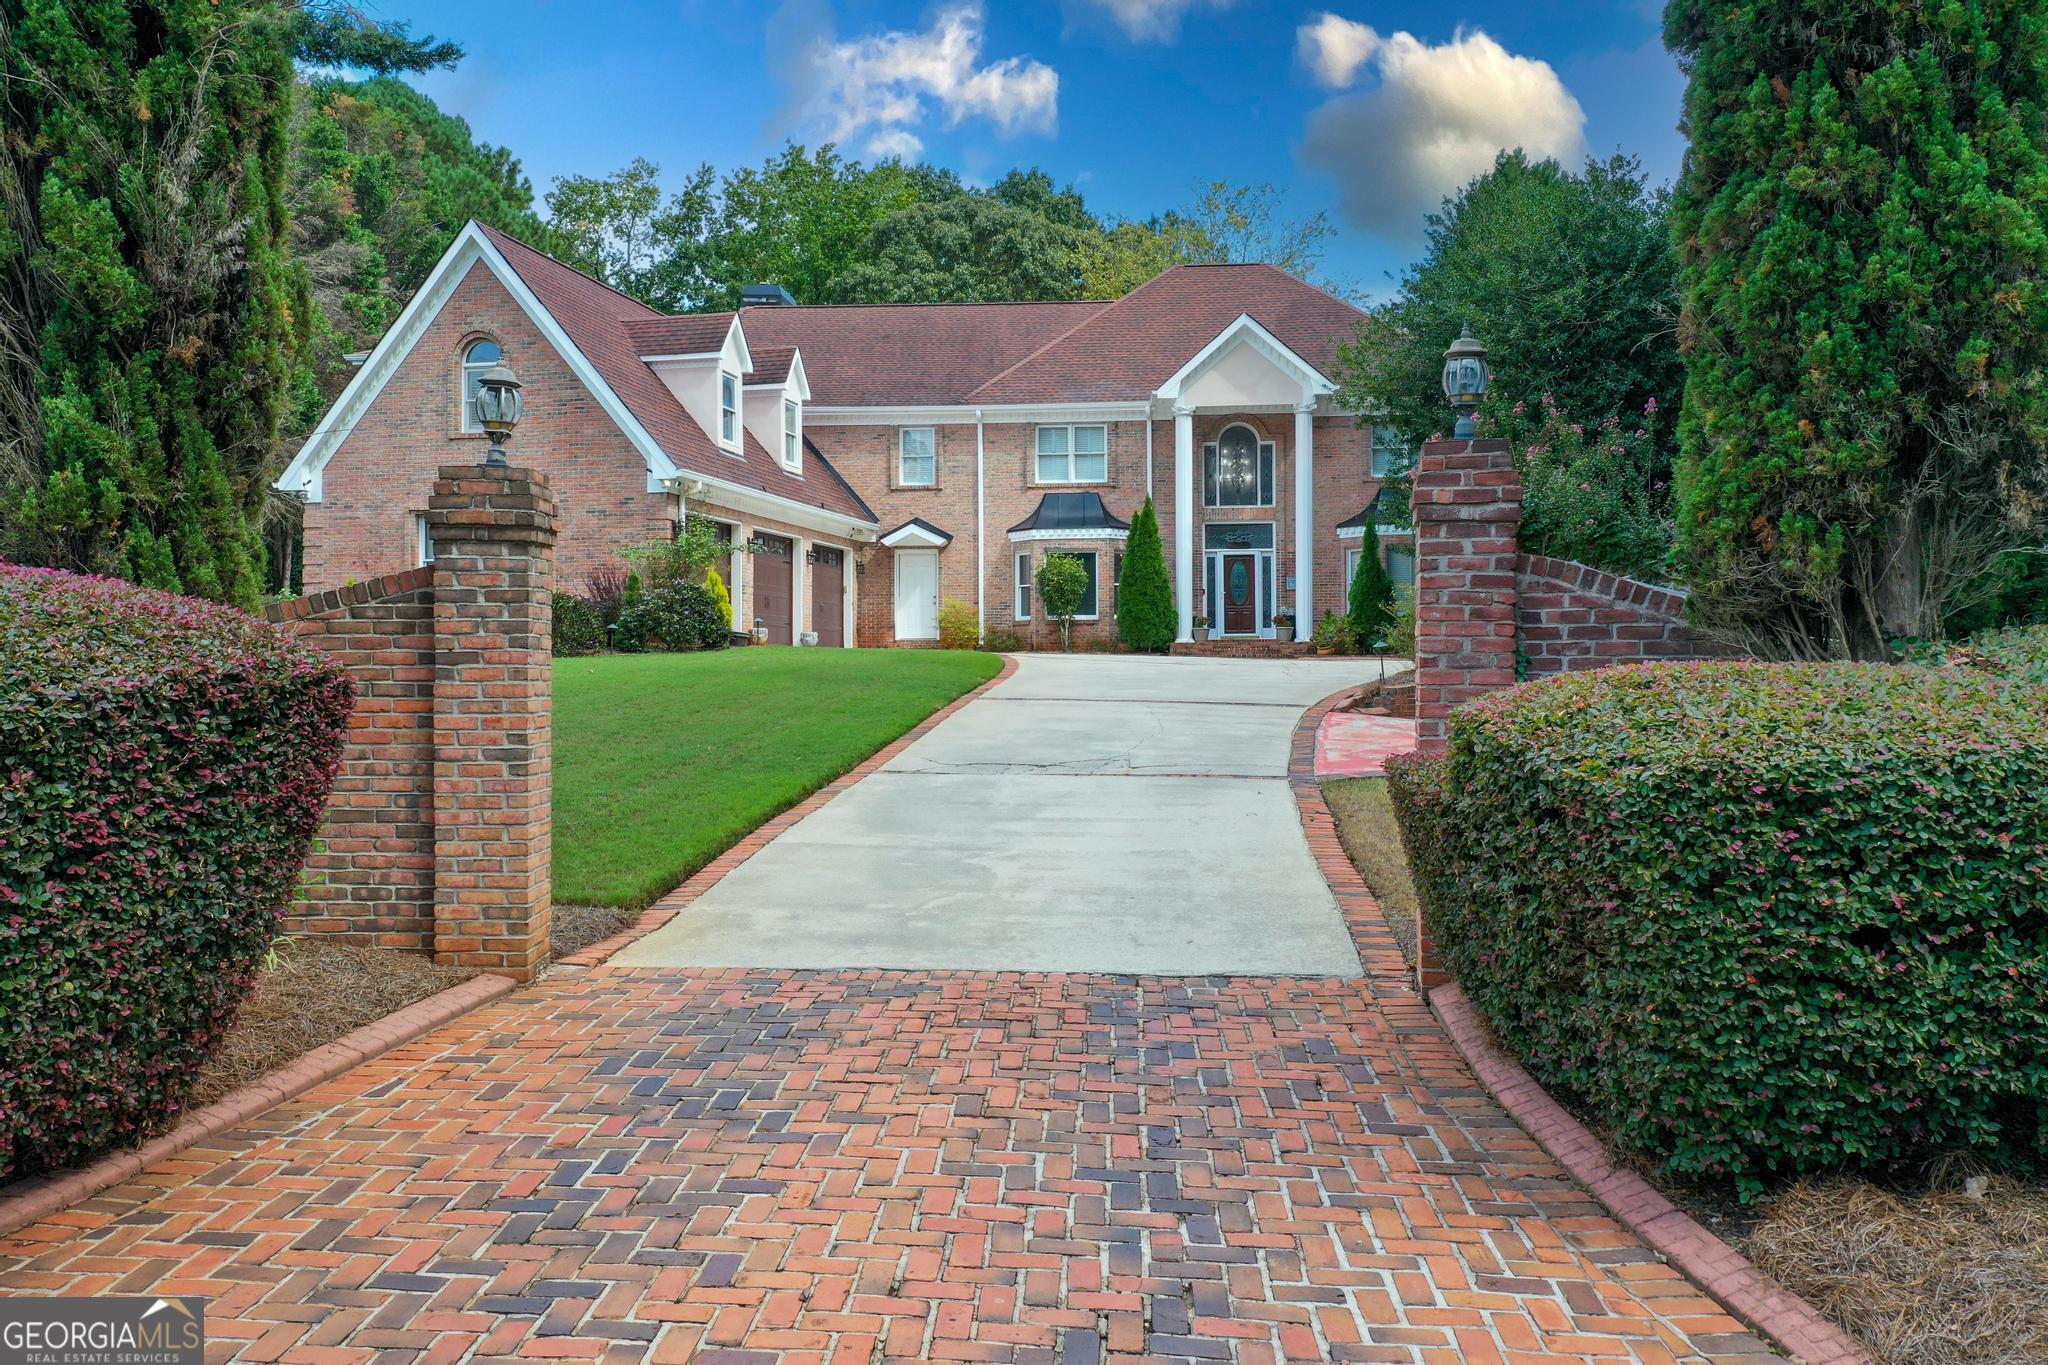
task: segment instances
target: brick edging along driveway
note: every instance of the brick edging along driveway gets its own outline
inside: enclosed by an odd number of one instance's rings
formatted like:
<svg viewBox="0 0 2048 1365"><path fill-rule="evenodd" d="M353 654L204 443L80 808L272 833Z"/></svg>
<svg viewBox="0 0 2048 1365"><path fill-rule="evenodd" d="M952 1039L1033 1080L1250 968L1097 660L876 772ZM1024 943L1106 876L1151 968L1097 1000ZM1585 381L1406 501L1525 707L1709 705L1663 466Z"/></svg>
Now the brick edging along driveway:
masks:
<svg viewBox="0 0 2048 1365"><path fill-rule="evenodd" d="M1598 1139L1492 1043L1477 1010L1455 983L1432 989L1426 1005L1413 991L1414 976L1379 907L1342 845L1315 773L1315 744L1322 717L1352 701L1362 689L1349 687L1308 709L1295 729L1288 773L1310 849L1344 912L1378 1003L1392 1017L1406 1016L1411 1055L1422 1034L1442 1032L1460 1060L1520 1126L1626 1228L1735 1315L1807 1365L1866 1365L1869 1357L1838 1326L1608 1156Z"/></svg>

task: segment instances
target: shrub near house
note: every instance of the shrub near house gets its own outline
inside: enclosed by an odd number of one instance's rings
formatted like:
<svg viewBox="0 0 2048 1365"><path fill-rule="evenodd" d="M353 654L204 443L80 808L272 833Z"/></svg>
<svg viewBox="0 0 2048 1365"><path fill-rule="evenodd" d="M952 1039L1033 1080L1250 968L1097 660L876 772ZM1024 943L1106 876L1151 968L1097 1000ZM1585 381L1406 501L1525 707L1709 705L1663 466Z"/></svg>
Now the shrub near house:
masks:
<svg viewBox="0 0 2048 1365"><path fill-rule="evenodd" d="M1726 1176L1753 1190L1767 1173L1884 1165L1963 1146L2038 1165L2048 1141L2048 736L2041 690L1979 677L1893 666L1714 664L1622 668L1569 676L1500 693L1456 712L1446 756L1396 765L1390 776L1426 917L1448 964L1503 1038L1544 1080L1569 1087L1629 1144L1677 1171Z"/></svg>
<svg viewBox="0 0 2048 1365"><path fill-rule="evenodd" d="M352 688L341 666L237 611L105 580L0 565L0 1013L0 1176L68 1161L137 1136L176 1110L196 1070L231 1023L296 884L333 780L351 707Z"/></svg>

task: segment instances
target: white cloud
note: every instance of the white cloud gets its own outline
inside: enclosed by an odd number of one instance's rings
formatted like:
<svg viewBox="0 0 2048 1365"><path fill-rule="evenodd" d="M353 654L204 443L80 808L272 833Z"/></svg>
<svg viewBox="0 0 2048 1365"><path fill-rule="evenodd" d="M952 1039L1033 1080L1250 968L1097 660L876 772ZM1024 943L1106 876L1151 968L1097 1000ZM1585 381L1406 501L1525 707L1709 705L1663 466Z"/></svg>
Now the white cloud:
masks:
<svg viewBox="0 0 2048 1365"><path fill-rule="evenodd" d="M1378 33L1368 25L1327 12L1297 29L1297 53L1318 84L1328 89L1341 89L1350 85L1360 68L1384 45Z"/></svg>
<svg viewBox="0 0 2048 1365"><path fill-rule="evenodd" d="M1003 135L1056 131L1059 76L1053 68L1031 58L1014 56L983 64L985 10L981 0L954 0L936 12L928 27L919 31L891 31L843 42L833 38L827 13L809 25L785 77L800 104L799 119L833 142L852 143L858 138L867 155L912 157L923 151L923 139L916 131L935 110L950 128L970 118L985 120Z"/></svg>
<svg viewBox="0 0 2048 1365"><path fill-rule="evenodd" d="M1172 41L1178 36L1182 20L1187 13L1196 7L1227 8L1234 0L1072 0L1072 2L1104 11L1132 41Z"/></svg>
<svg viewBox="0 0 2048 1365"><path fill-rule="evenodd" d="M1403 238L1419 233L1425 215L1494 162L1499 151L1519 147L1533 157L1574 162L1585 153L1584 110L1547 62L1510 53L1483 32L1461 30L1451 41L1434 47L1403 31L1384 38L1368 27L1325 15L1298 31L1299 52L1316 79L1327 84L1341 71L1347 86L1369 70L1376 79L1372 86L1336 96L1310 115L1301 154L1305 161L1330 173L1338 183L1344 217L1357 225Z"/></svg>

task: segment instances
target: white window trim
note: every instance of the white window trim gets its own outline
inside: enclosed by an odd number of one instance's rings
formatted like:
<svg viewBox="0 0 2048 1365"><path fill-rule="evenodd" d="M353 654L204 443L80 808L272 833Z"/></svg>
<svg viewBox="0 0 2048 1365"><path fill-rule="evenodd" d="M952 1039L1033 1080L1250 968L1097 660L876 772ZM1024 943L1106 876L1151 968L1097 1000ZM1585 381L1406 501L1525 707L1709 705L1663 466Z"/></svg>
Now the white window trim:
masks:
<svg viewBox="0 0 2048 1365"><path fill-rule="evenodd" d="M1016 621L1027 622L1033 619L1028 604L1035 591L1035 577L1030 568L1032 558L1028 552L1018 554L1015 559L1016 577L1013 583L1013 616Z"/></svg>
<svg viewBox="0 0 2048 1365"><path fill-rule="evenodd" d="M911 489L937 488L938 476L936 426L905 426L898 429L898 446L896 454L895 487ZM911 433L923 432L930 438L930 455L916 457L922 459L928 458L931 462L931 478L923 481L911 481L904 475L905 440Z"/></svg>
<svg viewBox="0 0 2048 1365"><path fill-rule="evenodd" d="M719 376L720 442L728 450L741 449L740 378L730 372L721 370Z"/></svg>
<svg viewBox="0 0 2048 1365"><path fill-rule="evenodd" d="M461 382L458 401L461 432L468 434L484 434L475 412L471 394L471 371L482 372L502 362L503 348L491 337L474 337L462 350ZM484 361L473 361L471 355L482 345L491 345L499 350L499 359Z"/></svg>
<svg viewBox="0 0 2048 1365"><path fill-rule="evenodd" d="M425 513L414 515L415 531L415 552L417 567L428 567L436 562L435 550L429 520Z"/></svg>
<svg viewBox="0 0 2048 1365"><path fill-rule="evenodd" d="M788 471L795 472L801 468L802 458L801 410L799 404L793 400L786 398L782 400L783 434L783 464Z"/></svg>
<svg viewBox="0 0 2048 1365"><path fill-rule="evenodd" d="M1372 435L1368 450L1368 475L1374 479L1398 478L1413 469L1415 452L1412 445L1396 435L1394 439L1401 444L1388 447L1390 454L1398 453L1401 457L1396 468L1395 461L1390 459L1386 470L1379 469L1381 448L1380 432L1393 430L1381 424L1374 424L1371 429Z"/></svg>
<svg viewBox="0 0 2048 1365"><path fill-rule="evenodd" d="M1276 442L1265 438L1254 428L1243 422L1233 422L1217 434L1217 439L1203 444L1203 465L1198 474L1202 481L1203 508L1207 509L1230 510L1277 508L1279 496L1279 474ZM1207 470L1211 457L1218 459L1218 497L1221 492L1220 450L1221 436L1241 427L1253 436L1255 445L1255 458L1262 463L1270 459L1273 477L1268 481L1272 497L1268 500L1242 504L1209 501ZM1260 469L1254 468L1255 492L1259 481Z"/></svg>
<svg viewBox="0 0 2048 1365"><path fill-rule="evenodd" d="M1109 423L1047 423L1038 425L1034 430L1032 471L1034 485L1105 485L1109 484ZM1103 460L1103 476L1099 478L1082 478L1075 475L1076 452L1074 434L1078 429L1100 429L1103 433L1103 449L1099 457ZM1048 457L1040 453L1038 447L1041 434L1047 430L1063 430L1067 432L1067 477L1047 479L1042 472L1041 461Z"/></svg>
<svg viewBox="0 0 2048 1365"><path fill-rule="evenodd" d="M1087 550L1055 551L1051 553L1065 553L1077 558L1084 556L1094 561L1092 577L1094 582L1096 595L1096 612L1087 614L1077 613L1072 619L1076 621L1099 621L1101 617L1101 598L1103 594L1103 587L1101 573L1101 554L1093 549Z"/></svg>

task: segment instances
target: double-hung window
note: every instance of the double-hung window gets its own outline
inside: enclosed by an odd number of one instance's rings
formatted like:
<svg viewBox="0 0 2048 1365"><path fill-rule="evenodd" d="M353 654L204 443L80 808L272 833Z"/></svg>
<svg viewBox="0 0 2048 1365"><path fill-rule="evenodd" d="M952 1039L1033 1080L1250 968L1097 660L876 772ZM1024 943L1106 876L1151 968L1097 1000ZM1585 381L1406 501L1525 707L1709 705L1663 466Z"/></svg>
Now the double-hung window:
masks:
<svg viewBox="0 0 2048 1365"><path fill-rule="evenodd" d="M789 470L796 470L800 465L800 411L797 402L785 400L783 404L783 463Z"/></svg>
<svg viewBox="0 0 2048 1365"><path fill-rule="evenodd" d="M1371 455L1371 473L1374 478L1397 476L1407 472L1412 461L1412 451L1403 437L1393 427L1381 425L1373 428Z"/></svg>
<svg viewBox="0 0 2048 1365"><path fill-rule="evenodd" d="M1248 426L1234 425L1223 432L1216 441L1204 447L1204 504L1211 507L1271 506L1274 502L1275 443L1260 440Z"/></svg>
<svg viewBox="0 0 2048 1365"><path fill-rule="evenodd" d="M930 487L936 484L935 429L928 427L907 427L899 430L897 484L903 487Z"/></svg>
<svg viewBox="0 0 2048 1365"><path fill-rule="evenodd" d="M739 382L737 376L729 373L720 373L720 410L721 440L727 447L736 447L740 444L739 433Z"/></svg>
<svg viewBox="0 0 2048 1365"><path fill-rule="evenodd" d="M1041 426L1037 428L1036 459L1036 481L1040 483L1101 483L1107 481L1107 428L1103 425L1078 425L1074 426Z"/></svg>
<svg viewBox="0 0 2048 1365"><path fill-rule="evenodd" d="M1031 557L1028 552L1016 555L1015 606L1015 620L1020 621L1030 621L1033 586L1033 573Z"/></svg>

